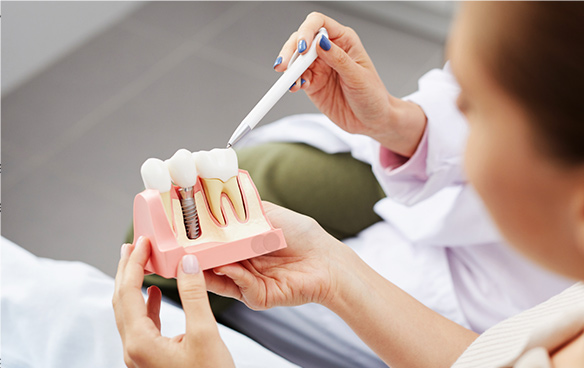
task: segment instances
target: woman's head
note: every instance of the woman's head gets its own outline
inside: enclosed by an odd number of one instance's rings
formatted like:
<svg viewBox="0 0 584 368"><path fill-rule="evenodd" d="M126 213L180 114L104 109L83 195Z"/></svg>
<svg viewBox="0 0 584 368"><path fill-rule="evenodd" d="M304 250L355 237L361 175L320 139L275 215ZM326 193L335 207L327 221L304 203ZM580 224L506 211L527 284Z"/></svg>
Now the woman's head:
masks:
<svg viewBox="0 0 584 368"><path fill-rule="evenodd" d="M449 52L453 71L461 86L459 105L470 123L470 133L466 156L466 167L469 178L482 198L505 237L520 250L540 263L558 272L584 280L584 102L579 100L584 96L580 91L584 85L584 4L575 3L475 2L463 4L449 43Z"/></svg>

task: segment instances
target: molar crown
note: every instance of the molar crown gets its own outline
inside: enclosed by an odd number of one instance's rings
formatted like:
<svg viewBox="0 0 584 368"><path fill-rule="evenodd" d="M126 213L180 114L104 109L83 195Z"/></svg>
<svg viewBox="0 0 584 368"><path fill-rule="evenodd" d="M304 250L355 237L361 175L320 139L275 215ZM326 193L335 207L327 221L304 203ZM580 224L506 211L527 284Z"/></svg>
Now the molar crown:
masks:
<svg viewBox="0 0 584 368"><path fill-rule="evenodd" d="M186 231L189 238L194 239L200 235L200 231L196 206L194 195L193 187L196 183L197 179L197 173L196 166L191 153L185 149L179 149L170 159L165 162L173 182L180 187L179 191L181 204Z"/></svg>
<svg viewBox="0 0 584 368"><path fill-rule="evenodd" d="M185 149L179 149L171 158L165 161L167 167L173 182L181 188L188 188L194 186L197 180L197 169L191 153Z"/></svg>
<svg viewBox="0 0 584 368"><path fill-rule="evenodd" d="M232 203L239 220L244 221L246 217L242 194L241 194L237 180L238 172L238 165L237 156L234 150L230 148L226 149L221 149L217 148L210 151L201 151L193 154L197 167L211 211L216 220L222 225L226 224L225 219L221 210L221 201L222 193L225 193Z"/></svg>
<svg viewBox="0 0 584 368"><path fill-rule="evenodd" d="M149 158L142 164L141 169L141 175L146 189L156 189L161 193L165 193L170 191L172 184L170 175L168 170L166 166L162 160L155 158Z"/></svg>
<svg viewBox="0 0 584 368"><path fill-rule="evenodd" d="M236 152L232 148L226 149L215 148L210 151L201 151L194 154L197 169L201 178L211 179L212 178L220 179L221 181L226 182L232 177L238 175L238 161Z"/></svg>

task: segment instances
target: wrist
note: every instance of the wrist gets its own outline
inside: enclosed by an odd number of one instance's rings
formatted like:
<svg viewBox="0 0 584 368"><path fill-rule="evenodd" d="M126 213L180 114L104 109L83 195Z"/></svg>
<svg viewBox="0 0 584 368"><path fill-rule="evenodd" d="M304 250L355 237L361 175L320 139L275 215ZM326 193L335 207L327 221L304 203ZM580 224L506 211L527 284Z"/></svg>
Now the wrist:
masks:
<svg viewBox="0 0 584 368"><path fill-rule="evenodd" d="M327 293L323 299L318 303L338 314L342 311L348 308L353 308L358 307L354 302L357 300L364 300L357 296L366 291L364 280L360 271L364 263L361 259L352 249L334 238L336 244L332 247L332 251L329 260L329 268L330 280Z"/></svg>
<svg viewBox="0 0 584 368"><path fill-rule="evenodd" d="M388 95L390 109L387 115L388 124L379 125L381 129L373 132L369 135L386 148L395 153L408 158L412 156L416 150L423 136L426 127L427 119L424 112L419 105L409 101L405 101L401 99Z"/></svg>

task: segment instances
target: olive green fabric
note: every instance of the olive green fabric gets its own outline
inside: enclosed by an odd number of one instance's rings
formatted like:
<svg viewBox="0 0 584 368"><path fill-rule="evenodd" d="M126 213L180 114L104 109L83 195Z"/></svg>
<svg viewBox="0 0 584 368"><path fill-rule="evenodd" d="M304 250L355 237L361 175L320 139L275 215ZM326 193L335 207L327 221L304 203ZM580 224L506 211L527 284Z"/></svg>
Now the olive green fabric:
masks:
<svg viewBox="0 0 584 368"><path fill-rule="evenodd" d="M339 239L354 236L364 229L381 220L373 211L374 204L386 195L373 175L369 165L353 158L350 153L328 154L308 145L293 143L269 143L240 150L238 154L240 168L249 172L263 200L272 202L316 219L327 232Z"/></svg>
<svg viewBox="0 0 584 368"><path fill-rule="evenodd" d="M327 232L339 239L354 236L362 230L381 220L373 211L373 205L385 195L374 176L369 165L355 159L348 153L328 154L308 145L293 143L269 143L238 150L239 167L249 172L259 192L262 199L275 203L316 219ZM157 285L165 296L180 303L175 279L164 279L157 275L147 275L144 281L144 286ZM233 300L209 293L212 308L216 316L228 307ZM128 238L131 243L133 236L131 231Z"/></svg>

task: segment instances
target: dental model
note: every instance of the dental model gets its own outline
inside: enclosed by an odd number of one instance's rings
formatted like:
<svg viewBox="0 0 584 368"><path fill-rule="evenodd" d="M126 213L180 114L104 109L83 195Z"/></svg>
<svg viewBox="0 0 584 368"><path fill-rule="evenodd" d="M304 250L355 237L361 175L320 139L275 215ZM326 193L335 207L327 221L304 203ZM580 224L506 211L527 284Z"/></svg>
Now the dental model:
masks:
<svg viewBox="0 0 584 368"><path fill-rule="evenodd" d="M145 161L141 167L141 175L146 189L153 189L159 191L169 223L172 224L172 213L170 192L172 185L171 177L165 164L162 160L154 158L150 158Z"/></svg>
<svg viewBox="0 0 584 368"><path fill-rule="evenodd" d="M148 236L152 245L152 253L145 270L168 278L175 277L178 264L184 254L196 254L202 270L251 258L286 247L282 231L273 227L265 215L259 195L248 173L238 169L237 155L233 149L216 149L191 153L187 150L180 149L165 162L153 158L146 160L140 169L146 190L136 195L134 202L134 244L141 235Z"/></svg>
<svg viewBox="0 0 584 368"><path fill-rule="evenodd" d="M187 149L179 149L166 163L167 167L173 182L179 186L180 201L182 209L184 221L186 227L187 235L190 239L196 239L199 235L199 225L196 204L195 204L193 187L197 181L197 174L195 164L192 158L192 154Z"/></svg>
<svg viewBox="0 0 584 368"><path fill-rule="evenodd" d="M237 179L238 171L238 166L237 155L233 149L221 149L217 148L210 151L201 151L194 154L197 167L211 211L218 222L222 225L226 224L221 208L222 196L224 192L231 202L240 221L244 221L246 217L242 196L239 187Z"/></svg>

